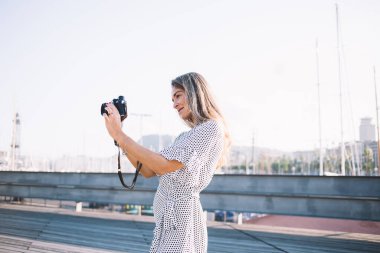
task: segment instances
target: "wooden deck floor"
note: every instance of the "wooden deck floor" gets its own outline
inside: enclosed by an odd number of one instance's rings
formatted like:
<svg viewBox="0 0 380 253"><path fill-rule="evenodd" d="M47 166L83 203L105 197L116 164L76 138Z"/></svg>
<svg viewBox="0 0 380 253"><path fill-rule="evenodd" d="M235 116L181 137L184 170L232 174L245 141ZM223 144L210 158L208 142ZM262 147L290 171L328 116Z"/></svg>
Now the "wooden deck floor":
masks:
<svg viewBox="0 0 380 253"><path fill-rule="evenodd" d="M54 252L58 253L97 252L148 252L152 238L154 225L152 217L136 216L114 213L91 212L87 211L79 213L70 210L32 206L12 205L0 203L0 252ZM252 224L242 225L214 222L209 222L208 226L209 240L209 252L215 253L234 252L232 253L257 252L263 253L270 252L334 252L339 253L380 252L380 235L352 233L344 233L305 229L298 229L251 225Z"/></svg>

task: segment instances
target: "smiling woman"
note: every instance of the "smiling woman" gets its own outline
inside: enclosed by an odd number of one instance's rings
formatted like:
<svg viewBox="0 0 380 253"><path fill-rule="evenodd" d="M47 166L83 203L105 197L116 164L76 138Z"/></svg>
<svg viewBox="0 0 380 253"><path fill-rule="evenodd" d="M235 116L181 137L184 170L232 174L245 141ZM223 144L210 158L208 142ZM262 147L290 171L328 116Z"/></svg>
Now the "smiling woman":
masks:
<svg viewBox="0 0 380 253"><path fill-rule="evenodd" d="M185 121L191 118L191 111L188 105L188 103L187 99L185 95L185 90L184 92L183 88L178 88L174 86L172 88L172 100L174 109L176 109L177 110L180 117Z"/></svg>
<svg viewBox="0 0 380 253"><path fill-rule="evenodd" d="M115 106L110 102L106 108L108 115L104 113L107 130L113 139L117 142L136 169L138 164L142 164L140 172L144 177L160 176L159 185L154 199L153 208L156 225L150 252L207 252L208 239L206 223L199 197L200 192L208 186L216 169L222 166L230 143L229 135L223 118L212 97L205 79L199 73L188 73L178 77L172 81L172 97L173 107L177 110L180 117L192 129L179 135L171 146L167 147L158 153L153 152L138 144L122 131L120 116Z"/></svg>

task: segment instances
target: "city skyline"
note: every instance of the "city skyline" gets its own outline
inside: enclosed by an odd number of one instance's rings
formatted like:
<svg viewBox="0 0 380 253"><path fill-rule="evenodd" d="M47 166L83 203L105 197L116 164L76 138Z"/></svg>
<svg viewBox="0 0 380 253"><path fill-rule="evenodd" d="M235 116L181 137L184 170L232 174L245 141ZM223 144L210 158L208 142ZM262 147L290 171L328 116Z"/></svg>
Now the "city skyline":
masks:
<svg viewBox="0 0 380 253"><path fill-rule="evenodd" d="M315 40L318 39L322 119L322 143L324 148L338 146L340 141L339 96L337 66L335 2L339 5L343 66L343 121L345 141L359 140L360 118L371 117L376 125L373 65L380 69L380 32L377 26L380 22L380 3L376 1L269 1L265 3L257 1L207 1L145 3L93 1L63 2L39 1L0 1L0 36L8 39L0 41L0 64L2 71L0 78L0 150L10 150L13 113L20 112L21 128L21 153L59 157L65 154L83 154L107 157L115 153L115 148L105 129L99 105L120 95L126 96L130 115L124 124L124 130L137 141L140 136L154 133L176 135L187 129L172 108L170 98L170 80L185 72L198 71L206 77L229 124L234 145L251 145L253 135L257 146L287 151L318 149L318 111ZM151 114L142 119L137 114Z"/></svg>

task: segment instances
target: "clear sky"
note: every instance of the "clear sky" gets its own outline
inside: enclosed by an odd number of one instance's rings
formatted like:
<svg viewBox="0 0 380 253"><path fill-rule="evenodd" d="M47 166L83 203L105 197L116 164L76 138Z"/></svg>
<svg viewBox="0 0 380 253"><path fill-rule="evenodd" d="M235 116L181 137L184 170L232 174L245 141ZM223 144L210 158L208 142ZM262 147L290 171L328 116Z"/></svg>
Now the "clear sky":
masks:
<svg viewBox="0 0 380 253"><path fill-rule="evenodd" d="M97 156L107 156L116 153L112 141L106 132L100 112L100 104L122 94L126 97L130 113L142 113L152 115L141 121L139 117L131 115L124 124L125 132L136 139L142 134L158 133L176 135L187 129L172 108L170 93L170 81L178 75L192 71L202 73L208 81L228 122L235 145L250 145L254 133L256 145L288 151L318 148L318 108L315 41L318 37L323 143L324 147L337 146L340 140L339 99L335 3L338 3L342 46L343 112L345 141L358 139L360 118L370 115L375 123L376 114L373 78L373 65L380 73L380 0L337 1L323 0L255 1L251 0L153 1L97 1L93 0L51 1L0 1L0 150L9 150L12 128L12 116L16 110L21 116L21 146L23 154L56 156L82 154Z"/></svg>

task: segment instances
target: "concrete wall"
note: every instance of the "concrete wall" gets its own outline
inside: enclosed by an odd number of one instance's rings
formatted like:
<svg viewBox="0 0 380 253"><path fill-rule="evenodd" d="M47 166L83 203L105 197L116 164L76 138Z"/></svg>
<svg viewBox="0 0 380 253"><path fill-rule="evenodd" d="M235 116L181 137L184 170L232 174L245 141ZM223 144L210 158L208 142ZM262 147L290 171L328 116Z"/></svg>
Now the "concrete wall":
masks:
<svg viewBox="0 0 380 253"><path fill-rule="evenodd" d="M239 175L215 175L211 183L201 194L201 202L205 210L228 210L235 211L293 215L370 220L380 220L380 177L351 177L285 176ZM121 186L117 174L101 173L60 173L0 172L0 196L13 196L29 198L39 198L88 202L95 202L121 204L127 203L131 204L152 205L155 191L158 185L158 178L146 179L139 177L134 191L127 191ZM132 180L133 174L126 174L126 179L128 183Z"/></svg>

